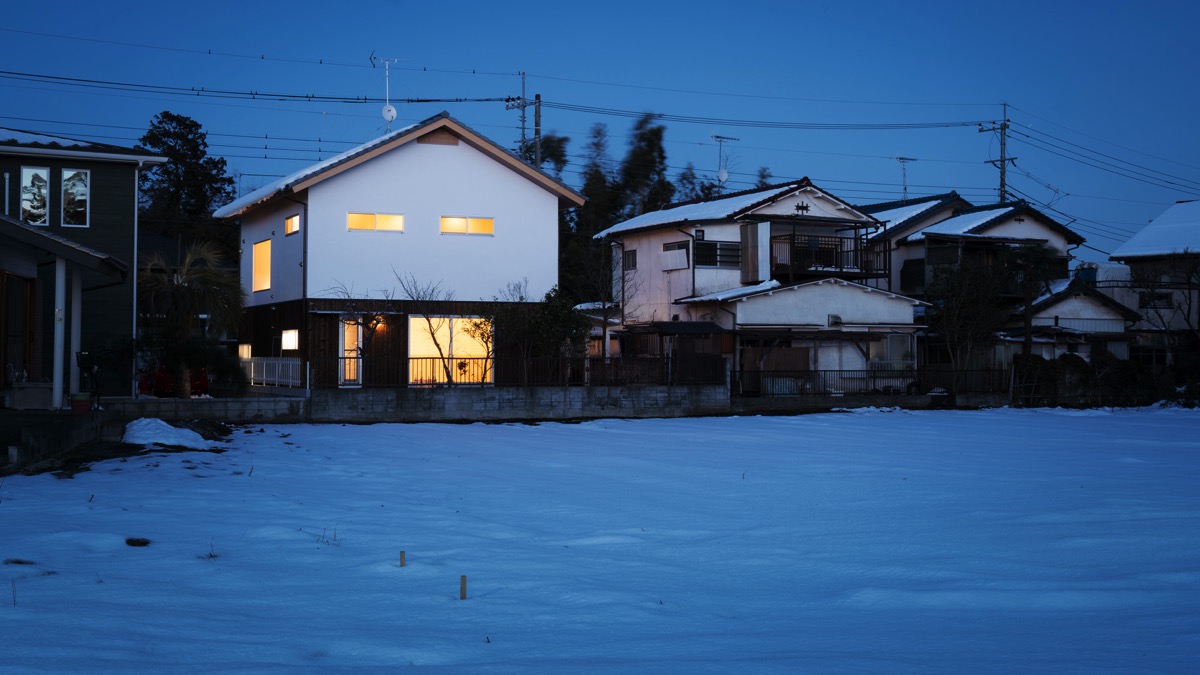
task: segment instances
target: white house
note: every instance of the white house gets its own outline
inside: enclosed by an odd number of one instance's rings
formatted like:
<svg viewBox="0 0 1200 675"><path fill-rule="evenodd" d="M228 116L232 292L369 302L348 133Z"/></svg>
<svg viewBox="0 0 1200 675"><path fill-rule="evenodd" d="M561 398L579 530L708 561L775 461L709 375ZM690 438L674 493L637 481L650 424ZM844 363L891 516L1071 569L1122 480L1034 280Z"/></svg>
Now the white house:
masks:
<svg viewBox="0 0 1200 675"><path fill-rule="evenodd" d="M905 237L954 216L958 212L973 206L954 191L944 194L859 206L859 210L873 216L882 223L882 230L872 236L872 242L885 242L890 254L890 276L885 279L870 280L869 284L906 294L919 296L924 293L925 283L924 247L902 246Z"/></svg>
<svg viewBox="0 0 1200 675"><path fill-rule="evenodd" d="M622 305L623 355L713 354L727 357L736 371L754 373L741 383L743 391L775 385L761 382L758 371L771 371L774 384L786 378L788 388L800 387L801 371L866 369L871 366L909 368L914 365L914 300L863 284L864 280L888 279L887 244L871 244L870 237L882 228L878 220L804 179L701 201L673 205L614 225L596 236L610 240L614 248L614 295ZM826 383L823 389L834 390L843 385Z"/></svg>
<svg viewBox="0 0 1200 675"><path fill-rule="evenodd" d="M508 283L526 281L530 297L539 298L557 282L559 211L583 203L581 195L443 112L273 182L215 211L216 218L239 220L241 231L241 275L247 299L247 324L241 349L243 357L290 358L285 364L307 366L311 385L355 385L363 382L400 384L440 377L408 368L409 359L436 357L480 357L484 347L465 337L468 302L494 298ZM406 279L424 292L406 294L399 279ZM299 370L290 381L299 384Z"/></svg>
<svg viewBox="0 0 1200 675"><path fill-rule="evenodd" d="M1185 201L1171 206L1113 252L1109 259L1125 264L1129 269L1128 294L1135 298L1141 319L1136 328L1142 336L1145 349L1163 352L1197 352L1200 340L1200 201ZM1110 285L1101 289L1121 299L1121 290Z"/></svg>

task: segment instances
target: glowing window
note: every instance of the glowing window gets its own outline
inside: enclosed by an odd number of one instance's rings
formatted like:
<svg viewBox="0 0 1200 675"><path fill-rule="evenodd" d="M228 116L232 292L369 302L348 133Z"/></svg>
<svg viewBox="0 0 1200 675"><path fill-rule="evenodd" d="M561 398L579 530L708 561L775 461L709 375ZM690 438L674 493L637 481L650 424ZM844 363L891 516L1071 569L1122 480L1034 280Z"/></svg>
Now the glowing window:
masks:
<svg viewBox="0 0 1200 675"><path fill-rule="evenodd" d="M281 350L297 350L299 347L299 333L298 329L291 329L287 330L283 330L281 334Z"/></svg>
<svg viewBox="0 0 1200 675"><path fill-rule="evenodd" d="M410 382L418 384L441 384L449 382L478 384L491 382L493 362L491 355L492 328L487 319L470 317L409 316L409 330Z"/></svg>
<svg viewBox="0 0 1200 675"><path fill-rule="evenodd" d="M404 232L404 216L400 214L370 213L348 213L347 224L349 230L371 230Z"/></svg>
<svg viewBox="0 0 1200 675"><path fill-rule="evenodd" d="M494 218L460 217L444 217L440 220L440 231L444 234L494 235Z"/></svg>
<svg viewBox="0 0 1200 675"><path fill-rule="evenodd" d="M404 231L404 219L403 215L395 214L375 214L377 230L392 231Z"/></svg>
<svg viewBox="0 0 1200 675"><path fill-rule="evenodd" d="M285 221L285 235L290 235L299 232L300 226L300 218L298 214L287 217Z"/></svg>
<svg viewBox="0 0 1200 675"><path fill-rule="evenodd" d="M252 258L252 292L269 290L271 286L271 240L266 240L254 244Z"/></svg>
<svg viewBox="0 0 1200 675"><path fill-rule="evenodd" d="M375 219L374 214L362 213L348 213L347 220L347 226L349 230L371 230L375 229Z"/></svg>
<svg viewBox="0 0 1200 675"><path fill-rule="evenodd" d="M252 345L243 343L238 345L238 355L240 359L248 359L252 358Z"/></svg>
<svg viewBox="0 0 1200 675"><path fill-rule="evenodd" d="M343 385L350 385L361 384L360 373L360 363L361 357L359 353L360 343L360 337L359 325L353 321L342 321L341 339L342 363L339 372L339 383Z"/></svg>

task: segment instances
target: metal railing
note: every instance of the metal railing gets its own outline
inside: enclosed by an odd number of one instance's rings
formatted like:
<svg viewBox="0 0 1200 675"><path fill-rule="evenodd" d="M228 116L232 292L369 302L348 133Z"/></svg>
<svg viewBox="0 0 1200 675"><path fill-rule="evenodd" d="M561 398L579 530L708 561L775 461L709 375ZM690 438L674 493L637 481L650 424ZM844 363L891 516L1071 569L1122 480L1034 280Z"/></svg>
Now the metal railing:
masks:
<svg viewBox="0 0 1200 675"><path fill-rule="evenodd" d="M731 394L746 396L827 396L885 394L924 394L937 390L979 393L992 393L1008 391L1008 370L946 371L920 371L909 369L889 369L873 367L860 370L745 370L733 372L731 378Z"/></svg>
<svg viewBox="0 0 1200 675"><path fill-rule="evenodd" d="M250 385L257 386L299 387L303 386L303 368L301 359L292 357L252 357L240 359L242 368Z"/></svg>

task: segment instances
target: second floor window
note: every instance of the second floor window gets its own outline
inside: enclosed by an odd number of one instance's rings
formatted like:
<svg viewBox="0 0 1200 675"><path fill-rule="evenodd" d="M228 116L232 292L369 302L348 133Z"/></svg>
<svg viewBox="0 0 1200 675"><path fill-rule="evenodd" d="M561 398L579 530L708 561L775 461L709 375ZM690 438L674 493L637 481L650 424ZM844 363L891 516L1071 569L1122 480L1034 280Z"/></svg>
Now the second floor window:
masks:
<svg viewBox="0 0 1200 675"><path fill-rule="evenodd" d="M300 216L297 214L286 217L284 230L286 235L290 235L299 232L300 226Z"/></svg>
<svg viewBox="0 0 1200 675"><path fill-rule="evenodd" d="M626 271L632 271L637 269L637 250L626 250L623 255L623 269Z"/></svg>
<svg viewBox="0 0 1200 675"><path fill-rule="evenodd" d="M663 270L668 270L687 269L689 266L689 253L688 244L685 240L684 242L677 242L667 243L663 245Z"/></svg>
<svg viewBox="0 0 1200 675"><path fill-rule="evenodd" d="M404 232L404 216L400 214L372 213L347 213L347 230L367 230Z"/></svg>
<svg viewBox="0 0 1200 675"><path fill-rule="evenodd" d="M440 220L440 230L442 234L494 235L494 218L442 216Z"/></svg>
<svg viewBox="0 0 1200 675"><path fill-rule="evenodd" d="M90 171L77 169L63 169L62 196L62 225L69 227L87 227L89 223L89 197Z"/></svg>
<svg viewBox="0 0 1200 675"><path fill-rule="evenodd" d="M739 269L741 262L741 242L707 241L695 241L695 263L697 267L710 267Z"/></svg>
<svg viewBox="0 0 1200 675"><path fill-rule="evenodd" d="M264 240L253 245L252 262L252 292L269 290L271 286L271 240Z"/></svg>
<svg viewBox="0 0 1200 675"><path fill-rule="evenodd" d="M20 199L20 217L23 221L36 225L49 225L49 168L41 167L21 167Z"/></svg>

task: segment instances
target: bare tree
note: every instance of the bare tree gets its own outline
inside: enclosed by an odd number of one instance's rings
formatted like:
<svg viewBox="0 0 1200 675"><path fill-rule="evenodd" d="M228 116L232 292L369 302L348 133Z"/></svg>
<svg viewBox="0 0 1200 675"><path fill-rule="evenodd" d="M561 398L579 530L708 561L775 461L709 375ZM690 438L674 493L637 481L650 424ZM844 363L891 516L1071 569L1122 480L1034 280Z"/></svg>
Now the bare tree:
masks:
<svg viewBox="0 0 1200 675"><path fill-rule="evenodd" d="M412 273L401 274L392 269L405 299L409 301L411 313L420 316L424 322L430 338L438 353L440 362L447 385L455 381L449 352L450 344L443 345L440 333L450 326L450 317L445 314L440 304L454 300L452 291L444 288L441 282L421 282Z"/></svg>
<svg viewBox="0 0 1200 675"><path fill-rule="evenodd" d="M1153 328L1163 332L1176 356L1182 351L1195 352L1200 345L1200 252L1185 250L1155 262L1131 265L1130 288L1138 293L1139 308L1146 322Z"/></svg>
<svg viewBox="0 0 1200 675"><path fill-rule="evenodd" d="M365 295L358 295L353 287L338 282L336 286L326 290L327 293L337 296L342 300L343 312L341 324L358 326L360 342L356 347L356 353L360 358L369 351L370 344L379 327L383 324L385 316L396 313L393 289L379 289L374 297L369 292Z"/></svg>

